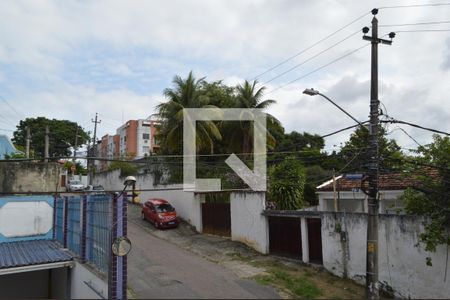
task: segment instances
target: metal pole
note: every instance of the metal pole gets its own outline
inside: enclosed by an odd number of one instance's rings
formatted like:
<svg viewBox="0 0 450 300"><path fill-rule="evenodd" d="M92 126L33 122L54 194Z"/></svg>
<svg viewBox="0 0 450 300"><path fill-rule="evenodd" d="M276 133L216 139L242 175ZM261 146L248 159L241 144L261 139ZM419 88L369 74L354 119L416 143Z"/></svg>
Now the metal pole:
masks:
<svg viewBox="0 0 450 300"><path fill-rule="evenodd" d="M76 154L78 143L78 134L79 128L77 124L76 133L75 141L74 150L74 157L73 161L75 162L76 158Z"/></svg>
<svg viewBox="0 0 450 300"><path fill-rule="evenodd" d="M49 129L48 124L45 129L45 141L44 158L44 162L48 162L49 152Z"/></svg>
<svg viewBox="0 0 450 300"><path fill-rule="evenodd" d="M333 101L328 97L325 95L321 93L316 93L319 95L323 97L330 102L340 110L343 112L358 124L362 127L364 127L362 123L355 118L342 108Z"/></svg>
<svg viewBox="0 0 450 300"><path fill-rule="evenodd" d="M368 196L368 213L367 236L366 269L366 295L368 299L379 299L378 280L378 218L379 204L377 200L378 188L378 128L379 120L378 116L379 112L378 87L378 21L374 15L372 22L371 60L371 87L369 141L369 160L368 181L369 185Z"/></svg>
<svg viewBox="0 0 450 300"><path fill-rule="evenodd" d="M364 35L362 39L371 41L371 79L370 102L369 140L369 150L368 173L368 211L367 234L366 261L366 297L369 299L379 299L378 273L378 230L379 208L378 194L379 188L378 176L379 170L379 151L378 138L379 116L378 83L378 43L391 45L392 40L385 40L378 37L378 21L375 16L378 12L378 9L372 9L373 16L372 23L372 37ZM365 35L370 28L366 27L362 29ZM391 32L388 36L392 39L396 34Z"/></svg>
<svg viewBox="0 0 450 300"><path fill-rule="evenodd" d="M95 118L95 120L91 120L94 124L95 122L94 128L94 132L92 144L92 149L93 155L91 155L95 158L97 155L96 151L97 149L97 143L96 136L97 128L97 124L101 123L100 119L99 121L98 118L98 113L96 113ZM91 162L91 169L89 173L89 184L92 185L93 181L93 169L92 167L95 167L95 163L96 161L94 159L94 163Z"/></svg>
<svg viewBox="0 0 450 300"><path fill-rule="evenodd" d="M26 157L28 160L30 153L30 138L31 140L30 128L28 125L26 128Z"/></svg>

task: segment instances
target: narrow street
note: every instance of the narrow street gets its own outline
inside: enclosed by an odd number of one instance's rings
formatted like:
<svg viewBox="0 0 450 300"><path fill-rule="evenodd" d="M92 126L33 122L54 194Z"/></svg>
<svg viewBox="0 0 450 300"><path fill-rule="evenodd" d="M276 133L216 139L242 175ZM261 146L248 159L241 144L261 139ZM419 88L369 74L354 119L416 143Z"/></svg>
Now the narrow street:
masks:
<svg viewBox="0 0 450 300"><path fill-rule="evenodd" d="M213 262L207 260L191 252L178 247L178 246L154 236L149 228L150 224L139 222L131 217L128 226L128 235L132 243L133 247L128 257L128 285L131 290L132 296L138 298L279 298L278 294L272 288L259 285L255 281L240 278L228 269Z"/></svg>

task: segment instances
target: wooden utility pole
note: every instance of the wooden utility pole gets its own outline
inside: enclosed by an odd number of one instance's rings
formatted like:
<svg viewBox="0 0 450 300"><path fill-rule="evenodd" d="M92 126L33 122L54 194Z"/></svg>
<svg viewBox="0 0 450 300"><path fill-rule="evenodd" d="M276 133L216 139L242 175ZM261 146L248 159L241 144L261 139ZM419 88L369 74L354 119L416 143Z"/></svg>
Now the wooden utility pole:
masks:
<svg viewBox="0 0 450 300"><path fill-rule="evenodd" d="M333 197L334 211L337 212L338 210L338 204L337 195L336 186L336 182L334 170L333 168Z"/></svg>
<svg viewBox="0 0 450 300"><path fill-rule="evenodd" d="M74 156L73 160L75 163L76 158L76 154L78 143L78 136L79 128L77 124L76 133L75 140L74 149L74 153L73 157Z"/></svg>
<svg viewBox="0 0 450 300"><path fill-rule="evenodd" d="M96 140L97 124L101 124L101 120L98 120L98 115L96 112L95 119L96 120L92 119L91 121L96 124L94 126L94 131L92 145L92 150L91 150L93 158L97 157L97 138ZM93 169L95 166L95 161L94 159L94 163L91 162L90 167L91 168L89 173L89 184L92 185L93 179Z"/></svg>
<svg viewBox="0 0 450 300"><path fill-rule="evenodd" d="M368 185L368 212L367 235L366 260L366 297L369 299L379 299L378 273L378 228L379 206L378 196L379 186L378 178L379 166L379 151L378 138L379 116L378 83L378 43L391 45L392 40L385 40L378 37L378 21L376 15L379 9L373 9L372 13L374 16L372 20L372 36L363 35L363 39L371 42L371 69L370 112L369 140ZM365 34L369 32L369 27L363 27L363 33ZM388 36L392 39L396 34L391 32Z"/></svg>
<svg viewBox="0 0 450 300"><path fill-rule="evenodd" d="M48 162L49 152L49 129L48 124L45 129L45 141L44 158L44 162Z"/></svg>
<svg viewBox="0 0 450 300"><path fill-rule="evenodd" d="M31 141L30 127L28 126L26 126L26 158L29 159L30 155L30 139Z"/></svg>

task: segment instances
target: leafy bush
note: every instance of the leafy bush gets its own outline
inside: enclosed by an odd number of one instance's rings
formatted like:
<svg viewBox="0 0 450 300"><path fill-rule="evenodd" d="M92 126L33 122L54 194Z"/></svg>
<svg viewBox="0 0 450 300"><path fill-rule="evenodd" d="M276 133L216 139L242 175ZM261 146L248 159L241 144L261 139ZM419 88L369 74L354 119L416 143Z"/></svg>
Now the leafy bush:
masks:
<svg viewBox="0 0 450 300"><path fill-rule="evenodd" d="M306 176L306 172L304 166L294 157L288 157L280 163L271 167L269 170L269 177L268 200L276 203L276 209L287 210L293 210L301 208L305 206L304 195Z"/></svg>

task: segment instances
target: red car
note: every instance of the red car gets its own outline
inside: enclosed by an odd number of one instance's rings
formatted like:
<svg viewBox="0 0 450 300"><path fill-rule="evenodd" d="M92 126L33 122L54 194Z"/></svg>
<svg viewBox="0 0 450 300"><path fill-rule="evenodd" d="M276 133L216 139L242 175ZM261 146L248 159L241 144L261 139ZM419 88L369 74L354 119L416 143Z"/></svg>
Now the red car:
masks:
<svg viewBox="0 0 450 300"><path fill-rule="evenodd" d="M163 199L150 199L144 203L142 209L142 214L141 212L142 219L147 220L154 224L155 228L168 228L177 227L180 222L178 218L174 207L167 201Z"/></svg>

